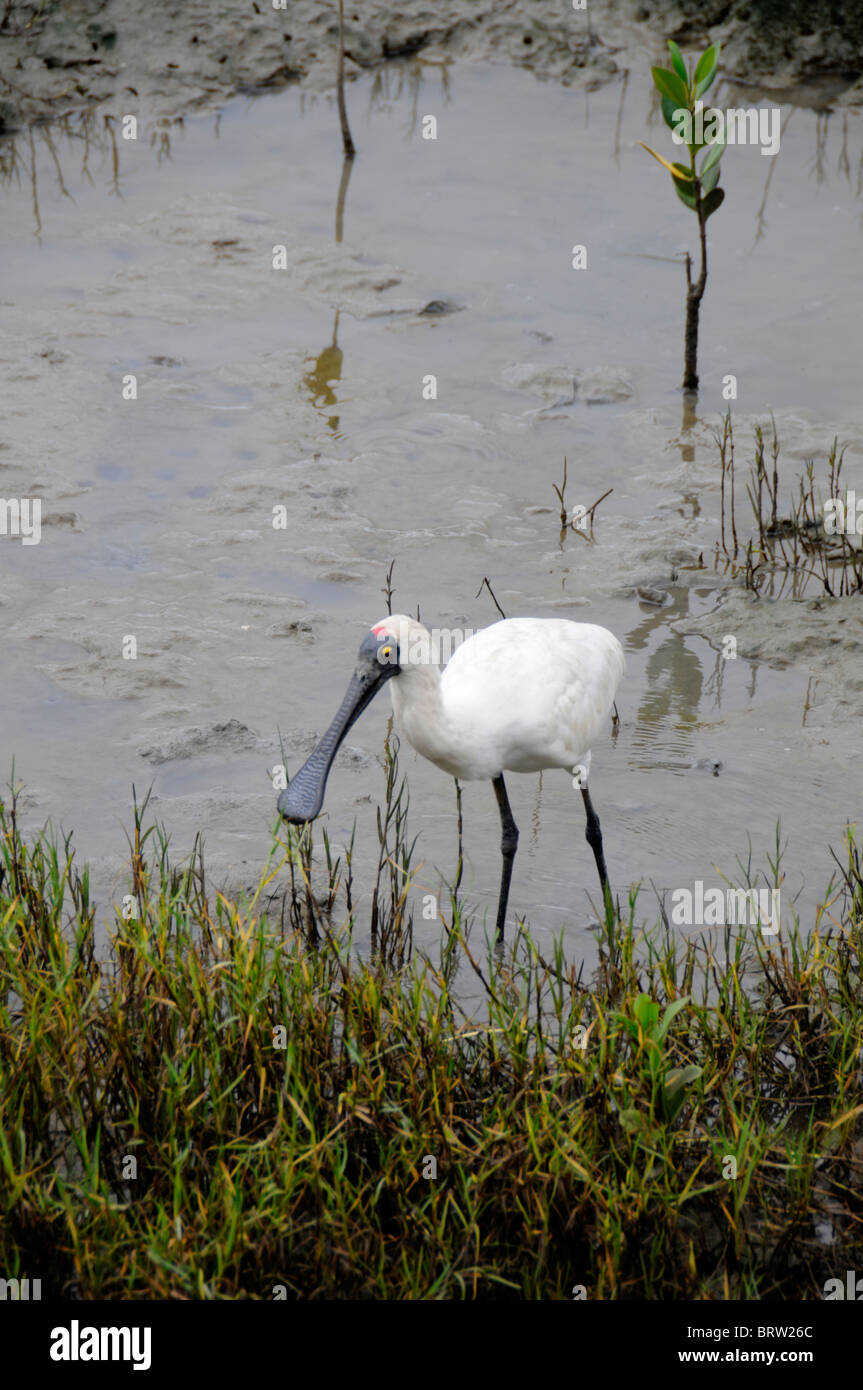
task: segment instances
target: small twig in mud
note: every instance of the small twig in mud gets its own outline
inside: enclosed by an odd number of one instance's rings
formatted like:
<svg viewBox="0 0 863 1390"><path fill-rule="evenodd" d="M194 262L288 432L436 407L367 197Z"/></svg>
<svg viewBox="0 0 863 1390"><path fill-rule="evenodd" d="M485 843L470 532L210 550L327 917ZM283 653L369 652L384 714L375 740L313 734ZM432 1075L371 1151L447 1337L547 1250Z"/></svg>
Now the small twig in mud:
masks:
<svg viewBox="0 0 863 1390"><path fill-rule="evenodd" d="M771 418L773 430L772 450L773 470L772 495L772 510L771 529L775 532L777 528L778 471L779 442L775 419L771 410Z"/></svg>
<svg viewBox="0 0 863 1390"><path fill-rule="evenodd" d="M730 558L737 558L738 546L736 528L734 488L734 443L730 407L723 418L723 426L721 436L717 430L711 431L720 454L721 474L721 545L724 554ZM730 509L730 520L733 544L733 552L729 553L726 535L726 477L729 481Z"/></svg>
<svg viewBox="0 0 863 1390"><path fill-rule="evenodd" d="M497 600L487 577L484 577L476 596L478 598L482 591L483 587L487 588L497 609L503 620L506 616Z"/></svg>
<svg viewBox="0 0 863 1390"><path fill-rule="evenodd" d="M395 562L395 557L390 562L385 581L385 586L382 590L387 600L387 610L388 614L392 615L392 596L394 591L391 583Z"/></svg>
<svg viewBox="0 0 863 1390"><path fill-rule="evenodd" d="M594 514L596 509L601 502L613 492L614 488L611 487L599 497L586 512L586 516L590 517L590 540L594 539L593 533L594 521Z"/></svg>
<svg viewBox="0 0 863 1390"><path fill-rule="evenodd" d="M352 138L347 115L344 87L344 19L343 0L339 0L339 25L337 71L337 99L345 159L352 159L357 152Z"/></svg>
<svg viewBox="0 0 863 1390"><path fill-rule="evenodd" d="M573 515L568 528L575 534L589 543L595 542L594 529L594 515L597 507L614 490L612 486L604 493L588 508L578 505L573 508ZM585 527L586 518L590 519L589 532ZM561 540L564 537L567 527L563 527L561 531Z"/></svg>
<svg viewBox="0 0 863 1390"><path fill-rule="evenodd" d="M560 503L560 517L561 527L565 530L568 524L568 514L565 501L565 494L567 483L567 460L565 455L563 469L563 478L561 488L554 484L552 485Z"/></svg>

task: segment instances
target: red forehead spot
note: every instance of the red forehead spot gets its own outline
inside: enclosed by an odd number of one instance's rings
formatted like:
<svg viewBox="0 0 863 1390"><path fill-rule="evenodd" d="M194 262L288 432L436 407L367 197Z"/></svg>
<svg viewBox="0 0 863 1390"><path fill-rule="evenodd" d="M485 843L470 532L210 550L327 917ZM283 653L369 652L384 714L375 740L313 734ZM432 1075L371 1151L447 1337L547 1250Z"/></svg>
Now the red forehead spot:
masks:
<svg viewBox="0 0 863 1390"><path fill-rule="evenodd" d="M387 632L386 624L382 624L372 629L373 635L379 638L382 634Z"/></svg>

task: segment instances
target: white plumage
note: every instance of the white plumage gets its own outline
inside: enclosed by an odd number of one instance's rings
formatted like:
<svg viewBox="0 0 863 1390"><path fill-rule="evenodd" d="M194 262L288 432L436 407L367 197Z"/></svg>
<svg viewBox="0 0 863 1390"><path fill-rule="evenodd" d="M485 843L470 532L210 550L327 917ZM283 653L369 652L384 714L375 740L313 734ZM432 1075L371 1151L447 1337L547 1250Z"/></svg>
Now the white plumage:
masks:
<svg viewBox="0 0 863 1390"><path fill-rule="evenodd" d="M492 779L506 771L533 773L548 768L589 767L590 748L605 727L625 665L623 649L615 636L603 627L561 619L506 619L476 633L456 649L442 674L436 665L424 662L401 664L400 677L389 684L398 728L418 752L454 777L464 780ZM431 635L419 622L398 614L374 626L375 634L389 633L410 650L431 646Z"/></svg>
<svg viewBox="0 0 863 1390"><path fill-rule="evenodd" d="M441 673L435 648L435 634L407 615L392 615L373 626L360 647L355 673L338 713L309 758L279 797L280 814L298 824L314 819L321 809L329 770L344 735L381 687L389 680L395 719L401 733L419 753L458 780L491 779L501 816L503 862L497 920L497 939L502 939L518 831L510 810L503 772L533 773L549 768L569 769L582 794L587 818L586 837L594 853L607 912L611 902L600 827L587 787L591 745L602 733L625 669L624 652L616 636L599 626L558 619L506 619L480 631L459 645Z"/></svg>

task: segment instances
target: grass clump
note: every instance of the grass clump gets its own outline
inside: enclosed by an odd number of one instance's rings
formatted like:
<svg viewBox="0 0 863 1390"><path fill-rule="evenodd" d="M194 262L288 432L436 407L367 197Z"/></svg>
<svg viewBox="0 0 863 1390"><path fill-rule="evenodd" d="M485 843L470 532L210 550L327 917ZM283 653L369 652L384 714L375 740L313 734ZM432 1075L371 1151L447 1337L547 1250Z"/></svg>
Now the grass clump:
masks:
<svg viewBox="0 0 863 1390"><path fill-rule="evenodd" d="M820 583L822 595L844 597L863 592L863 498L858 505L855 492L846 489L841 479L845 451L834 437L826 462L824 489L816 476L814 460L808 460L785 509L781 509L779 472L780 440L773 419L769 462L766 458L766 443L762 427L755 427L755 452L746 486L757 534L749 535L745 543L739 538L735 494L740 489L736 479L734 432L730 408L723 417L721 430L714 431L721 469L721 540L715 545L735 574L742 573L745 588L759 596L782 597L787 590L792 598L803 598L810 580Z"/></svg>
<svg viewBox="0 0 863 1390"><path fill-rule="evenodd" d="M21 837L14 794L0 808L0 1262L7 1277L42 1278L42 1298L457 1298L815 1298L861 1254L863 1108L860 1104L863 905L863 869L853 827L814 929L773 939L724 933L719 943L636 927L636 900L602 931L598 971L588 985L557 944L548 961L522 928L508 957L478 956L454 898L435 961L408 947L394 965L394 930L408 927L401 875L375 896L379 950L359 960L347 924L334 926L333 860L328 853L326 890L310 892L316 868L308 841L292 832L248 903L210 891L200 853L175 867L164 839L135 808L129 893L98 953L87 874L77 869L69 841ZM461 967L480 978L486 1007L466 1016L455 985ZM285 902L274 892L291 867ZM399 819L382 815L382 836Z"/></svg>

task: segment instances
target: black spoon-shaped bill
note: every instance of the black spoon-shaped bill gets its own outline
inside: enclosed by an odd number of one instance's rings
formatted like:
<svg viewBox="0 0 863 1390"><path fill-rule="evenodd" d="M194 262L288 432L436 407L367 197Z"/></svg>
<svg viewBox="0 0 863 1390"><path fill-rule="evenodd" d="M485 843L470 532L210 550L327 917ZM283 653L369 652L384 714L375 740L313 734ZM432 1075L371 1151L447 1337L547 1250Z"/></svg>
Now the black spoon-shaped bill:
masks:
<svg viewBox="0 0 863 1390"><path fill-rule="evenodd" d="M382 661L378 653L383 642L370 633L360 648L358 664L339 709L328 728L309 757L278 798L278 811L283 818L294 824L304 824L316 818L322 808L328 776L337 751L348 731L388 679L398 671L398 666L391 662Z"/></svg>

